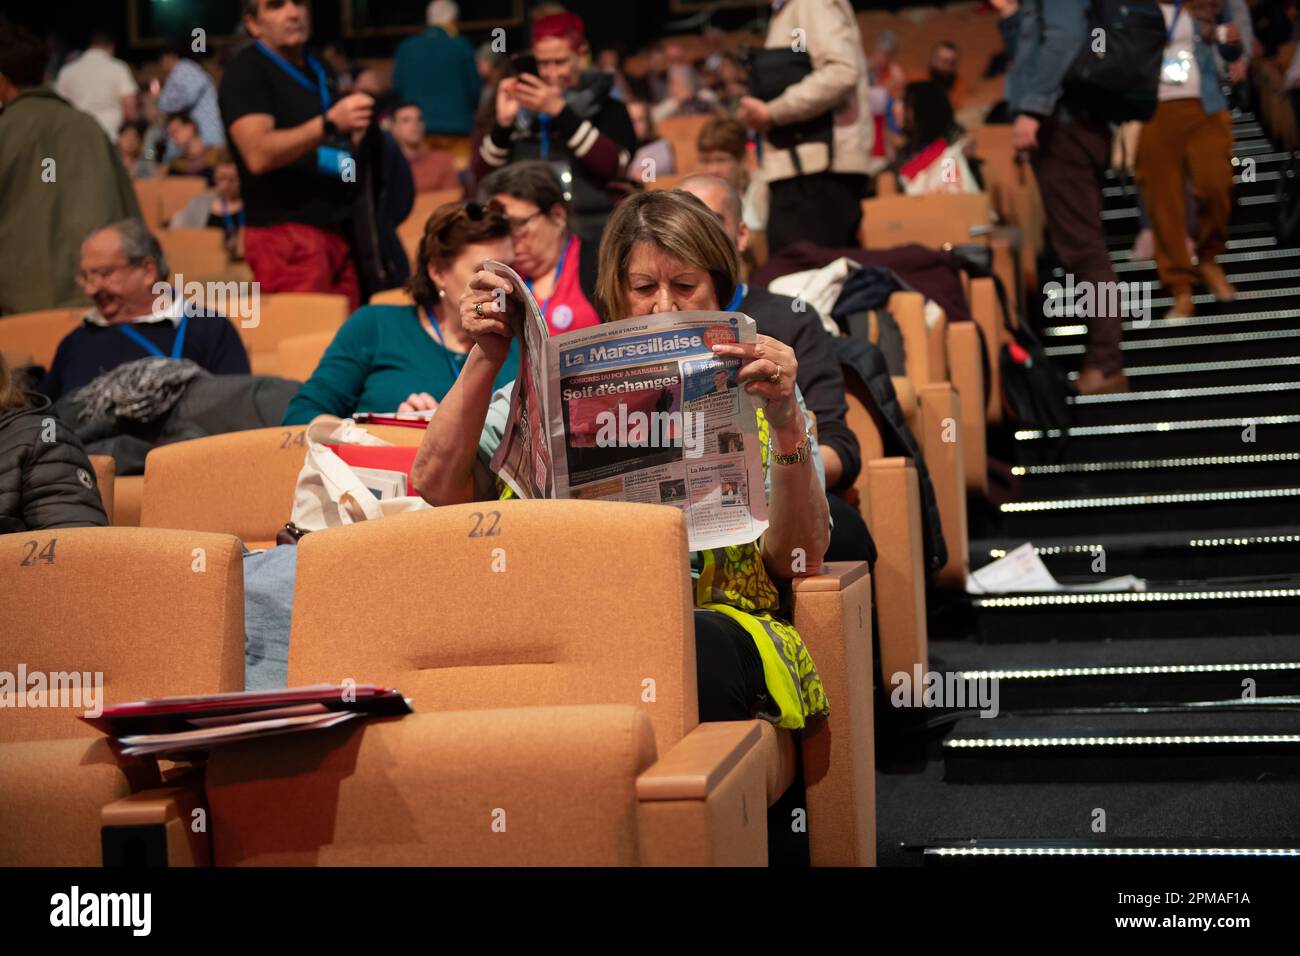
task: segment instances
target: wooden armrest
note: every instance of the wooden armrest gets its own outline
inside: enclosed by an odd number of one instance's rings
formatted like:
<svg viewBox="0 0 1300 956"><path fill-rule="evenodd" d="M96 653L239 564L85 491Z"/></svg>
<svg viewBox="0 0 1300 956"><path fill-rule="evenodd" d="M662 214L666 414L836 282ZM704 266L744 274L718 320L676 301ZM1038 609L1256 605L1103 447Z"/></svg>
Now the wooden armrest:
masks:
<svg viewBox="0 0 1300 956"><path fill-rule="evenodd" d="M948 351L951 382L957 392L961 411L962 440L966 488L971 492L984 496L988 493L986 422L984 392L983 356L980 343L980 331L973 322L951 323L948 327Z"/></svg>
<svg viewBox="0 0 1300 956"><path fill-rule="evenodd" d="M999 424L1002 419L1002 399L999 369L999 357L1005 334L995 287L992 278L981 278L973 281L971 287L970 302L972 317L980 330L990 375L988 398L985 408L985 417L989 425Z"/></svg>
<svg viewBox="0 0 1300 956"><path fill-rule="evenodd" d="M942 315L933 327L927 325L925 318L925 300L922 294L917 292L896 292L890 296L888 307L899 327L904 345L907 376L917 388L931 382L946 380L945 353L945 335L946 317Z"/></svg>
<svg viewBox="0 0 1300 956"><path fill-rule="evenodd" d="M964 588L969 568L969 554L961 408L956 392L950 383L924 385L919 394L921 424L919 438L934 489L948 554L948 561L939 571L938 580L941 585L952 588Z"/></svg>
<svg viewBox="0 0 1300 956"><path fill-rule="evenodd" d="M792 579L792 588L795 594L845 590L855 582L869 573L869 565L862 561L838 561L824 563L816 574Z"/></svg>
<svg viewBox="0 0 1300 956"><path fill-rule="evenodd" d="M720 783L760 741L760 728L755 720L700 723L670 751L637 778L636 792L639 800L647 801L707 799Z"/></svg>
<svg viewBox="0 0 1300 956"><path fill-rule="evenodd" d="M899 672L911 673L915 664L922 664L922 671L928 670L927 623L923 534L918 476L911 460L902 456L872 460L863 465L868 475L872 516L871 531L879 554L873 575L881 675L886 686L892 674Z"/></svg>
<svg viewBox="0 0 1300 956"><path fill-rule="evenodd" d="M104 806L101 811L101 831L103 838L105 866L131 865L144 859L156 865L177 866L211 866L211 844L208 832L207 810L203 796L201 772L195 771L175 778L166 786L135 792Z"/></svg>

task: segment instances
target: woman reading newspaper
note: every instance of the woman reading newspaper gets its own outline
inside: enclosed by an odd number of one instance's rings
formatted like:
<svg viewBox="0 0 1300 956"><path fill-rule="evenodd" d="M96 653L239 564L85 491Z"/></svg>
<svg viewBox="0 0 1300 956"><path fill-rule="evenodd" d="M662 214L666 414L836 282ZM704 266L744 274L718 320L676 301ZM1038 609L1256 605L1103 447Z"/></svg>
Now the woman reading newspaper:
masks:
<svg viewBox="0 0 1300 956"><path fill-rule="evenodd" d="M736 383L759 400L758 425L770 525L761 539L750 544L692 553L699 714L702 722L764 718L784 728L800 730L808 716L828 714L829 706L817 668L794 627L779 618L777 580L817 571L829 541L829 522L820 457L795 386L797 363L792 348L760 334L754 343L714 345L718 358L740 362ZM739 261L734 247L714 215L695 197L679 191L653 191L629 198L611 215L600 248L596 308L604 321L680 311L719 310L731 301L739 282ZM475 341L462 372L431 422L412 469L415 489L434 506L476 500L475 459L489 461L501 439L508 411L510 387L495 392L495 380L512 344L511 311L522 307L508 295L511 283L492 272L480 271L472 277L460 300L462 324ZM774 862L807 861L806 836L790 832L790 808L802 806L803 785L800 777L769 814L769 844ZM513 494L498 480L500 497Z"/></svg>

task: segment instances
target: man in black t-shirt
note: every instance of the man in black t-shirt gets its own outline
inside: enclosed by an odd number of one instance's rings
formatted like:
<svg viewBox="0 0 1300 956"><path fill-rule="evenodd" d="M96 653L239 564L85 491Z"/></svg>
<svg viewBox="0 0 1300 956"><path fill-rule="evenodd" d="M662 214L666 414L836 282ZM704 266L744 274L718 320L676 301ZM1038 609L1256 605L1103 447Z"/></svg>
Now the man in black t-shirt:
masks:
<svg viewBox="0 0 1300 956"><path fill-rule="evenodd" d="M220 109L240 175L246 210L245 257L264 292L332 292L347 295L353 309L361 303L355 264L343 228L360 193L354 153L371 121L373 98L361 92L337 99L333 79L327 67L305 51L310 28L307 6L298 0L245 0L243 22L256 41L234 57L224 70L219 92Z"/></svg>

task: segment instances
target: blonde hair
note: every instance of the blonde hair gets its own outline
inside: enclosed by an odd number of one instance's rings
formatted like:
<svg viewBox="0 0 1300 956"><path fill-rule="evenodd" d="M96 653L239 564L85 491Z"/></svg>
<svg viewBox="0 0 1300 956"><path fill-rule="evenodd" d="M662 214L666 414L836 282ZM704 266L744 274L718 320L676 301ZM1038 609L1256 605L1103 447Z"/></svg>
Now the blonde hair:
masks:
<svg viewBox="0 0 1300 956"><path fill-rule="evenodd" d="M740 262L734 245L713 212L695 196L678 190L657 190L634 195L617 206L606 225L600 247L595 306L603 321L616 321L627 317L627 268L632 249L639 241L651 242L665 253L692 267L709 272L720 309L730 300L740 280Z"/></svg>

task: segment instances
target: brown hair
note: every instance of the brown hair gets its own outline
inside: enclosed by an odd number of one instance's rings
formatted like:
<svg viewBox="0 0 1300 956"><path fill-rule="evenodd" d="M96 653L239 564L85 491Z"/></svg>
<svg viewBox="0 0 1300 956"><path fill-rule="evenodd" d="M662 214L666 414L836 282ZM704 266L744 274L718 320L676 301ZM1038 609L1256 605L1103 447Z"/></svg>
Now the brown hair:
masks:
<svg viewBox="0 0 1300 956"><path fill-rule="evenodd" d="M28 404L28 400L13 378L2 353L0 353L0 410L24 407Z"/></svg>
<svg viewBox="0 0 1300 956"><path fill-rule="evenodd" d="M687 265L707 271L711 277L719 307L730 300L740 280L740 263L734 246L716 217L697 197L679 190L656 190L632 196L618 205L607 223L600 247L595 306L603 321L616 321L627 317L627 267L632 248L637 242L648 241Z"/></svg>
<svg viewBox="0 0 1300 956"><path fill-rule="evenodd" d="M712 119L701 128L697 136L697 148L699 152L723 151L742 161L745 157L747 146L747 134L744 125L731 116L720 116Z"/></svg>
<svg viewBox="0 0 1300 956"><path fill-rule="evenodd" d="M438 207L427 220L416 256L416 265L405 287L417 305L431 310L442 294L428 274L430 266L444 270L470 245L502 239L511 236L510 227L502 207L498 203L452 202Z"/></svg>

